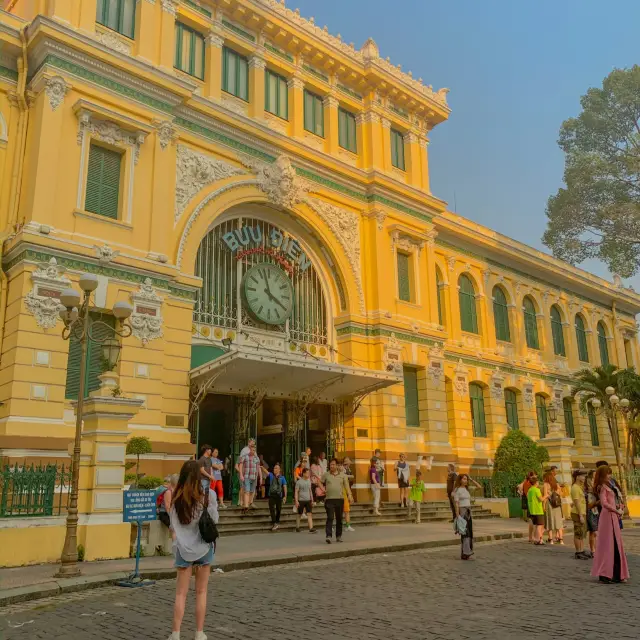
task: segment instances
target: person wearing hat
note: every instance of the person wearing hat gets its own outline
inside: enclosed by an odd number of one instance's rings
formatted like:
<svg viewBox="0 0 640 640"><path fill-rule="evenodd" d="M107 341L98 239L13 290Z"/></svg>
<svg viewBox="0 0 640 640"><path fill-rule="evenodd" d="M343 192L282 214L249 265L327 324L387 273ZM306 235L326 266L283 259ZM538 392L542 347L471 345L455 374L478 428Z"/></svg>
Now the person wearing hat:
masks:
<svg viewBox="0 0 640 640"><path fill-rule="evenodd" d="M575 559L589 559L589 557L584 551L584 542L586 535L586 501L584 491L584 485L587 472L582 469L578 469L573 472L573 482L570 495L572 500L571 515L574 531Z"/></svg>

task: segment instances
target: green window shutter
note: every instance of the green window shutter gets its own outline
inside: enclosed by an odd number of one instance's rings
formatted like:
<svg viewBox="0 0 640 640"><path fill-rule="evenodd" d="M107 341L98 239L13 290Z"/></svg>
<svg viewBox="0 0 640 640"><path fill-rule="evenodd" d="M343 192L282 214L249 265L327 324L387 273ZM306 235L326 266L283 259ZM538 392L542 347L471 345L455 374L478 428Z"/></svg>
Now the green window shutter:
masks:
<svg viewBox="0 0 640 640"><path fill-rule="evenodd" d="M478 385L472 382L469 386L473 433L475 437L487 437L486 419L485 415L483 389Z"/></svg>
<svg viewBox="0 0 640 640"><path fill-rule="evenodd" d="M310 132L314 132L314 110L313 95L305 90L304 93L304 129Z"/></svg>
<svg viewBox="0 0 640 640"><path fill-rule="evenodd" d="M494 320L496 339L502 341L510 342L510 330L508 312L508 307L506 297L503 291L500 287L495 287L493 291L493 302Z"/></svg>
<svg viewBox="0 0 640 640"><path fill-rule="evenodd" d="M175 22L175 54L174 67L181 71L200 79L204 79L205 47L204 38L201 34L180 22ZM225 81L227 65L225 64L226 58L223 50L223 86Z"/></svg>
<svg viewBox="0 0 640 640"><path fill-rule="evenodd" d="M280 76L268 70L265 70L265 109L266 111L286 120L288 119L288 92L287 81Z"/></svg>
<svg viewBox="0 0 640 640"><path fill-rule="evenodd" d="M237 56L238 79L237 80L238 92L236 95L241 99L248 102L249 100L249 83L248 64L248 60L241 56Z"/></svg>
<svg viewBox="0 0 640 640"><path fill-rule="evenodd" d="M90 144L85 201L85 210L114 219L118 219L121 164L122 157L121 153L94 144Z"/></svg>
<svg viewBox="0 0 640 640"><path fill-rule="evenodd" d="M87 366L85 374L85 398L91 392L99 388L100 382L98 377L104 372L102 346L99 342L89 341L87 352ZM66 399L77 399L79 391L81 354L81 344L73 335L69 341L69 353L65 394ZM113 329L115 329L115 317L91 311L90 315L91 335L94 340L99 341L114 337Z"/></svg>
<svg viewBox="0 0 640 640"><path fill-rule="evenodd" d="M323 102L321 98L317 96L314 97L315 109L315 118L314 133L320 137L324 137L324 109Z"/></svg>
<svg viewBox="0 0 640 640"><path fill-rule="evenodd" d="M135 0L98 0L96 7L96 21L100 24L121 34L131 39L134 39L135 27Z"/></svg>
<svg viewBox="0 0 640 640"><path fill-rule="evenodd" d="M406 426L416 427L420 426L419 409L419 400L417 374L417 370L403 366L405 404Z"/></svg>
<svg viewBox="0 0 640 640"><path fill-rule="evenodd" d="M599 438L597 420L596 414L594 409L590 403L587 406L588 419L590 428L592 446L597 447L599 446Z"/></svg>
<svg viewBox="0 0 640 640"><path fill-rule="evenodd" d="M551 307L551 321L552 335L555 355L566 356L563 328L561 316L560 312L556 306Z"/></svg>
<svg viewBox="0 0 640 640"><path fill-rule="evenodd" d="M324 112L323 103L321 98L305 90L304 95L304 129L321 137L324 137Z"/></svg>
<svg viewBox="0 0 640 640"><path fill-rule="evenodd" d="M397 252L398 289L398 298L403 301L411 302L410 270L410 256L401 252Z"/></svg>
<svg viewBox="0 0 640 640"><path fill-rule="evenodd" d="M436 267L437 298L438 320L440 325L444 327L444 302L443 298L444 294L444 283L442 282L442 278L441 273L438 267Z"/></svg>
<svg viewBox="0 0 640 640"><path fill-rule="evenodd" d="M568 397L563 400L563 409L564 415L566 437L575 438L575 430L573 417L573 413L572 402Z"/></svg>
<svg viewBox="0 0 640 640"><path fill-rule="evenodd" d="M576 315L575 320L575 328L579 360L583 362L589 362L589 358L587 340L586 332L584 322L580 315Z"/></svg>
<svg viewBox="0 0 640 640"><path fill-rule="evenodd" d="M536 404L536 412L540 438L544 438L548 432L548 420L547 413L546 400L544 396L537 394L535 398Z"/></svg>
<svg viewBox="0 0 640 640"><path fill-rule="evenodd" d="M392 166L405 171L404 144L403 133L390 129L391 144Z"/></svg>
<svg viewBox="0 0 640 640"><path fill-rule="evenodd" d="M600 322L597 327L598 342L600 355L601 363L604 367L610 363L608 349L608 343L606 334L606 330L603 324Z"/></svg>
<svg viewBox="0 0 640 640"><path fill-rule="evenodd" d="M357 153L356 130L356 120L354 115L340 108L338 114L338 122L339 146L352 152Z"/></svg>
<svg viewBox="0 0 640 640"><path fill-rule="evenodd" d="M476 307L475 290L472 282L466 275L462 274L459 279L459 301L461 321L461 327L463 331L478 334L477 312Z"/></svg>
<svg viewBox="0 0 640 640"><path fill-rule="evenodd" d="M536 313L534 305L530 298L525 297L523 303L523 308L525 328L525 333L527 346L532 349L539 349Z"/></svg>
<svg viewBox="0 0 640 640"><path fill-rule="evenodd" d="M519 429L519 423L517 403L517 395L513 390L507 389L505 391L505 406L507 422L510 429L515 430Z"/></svg>

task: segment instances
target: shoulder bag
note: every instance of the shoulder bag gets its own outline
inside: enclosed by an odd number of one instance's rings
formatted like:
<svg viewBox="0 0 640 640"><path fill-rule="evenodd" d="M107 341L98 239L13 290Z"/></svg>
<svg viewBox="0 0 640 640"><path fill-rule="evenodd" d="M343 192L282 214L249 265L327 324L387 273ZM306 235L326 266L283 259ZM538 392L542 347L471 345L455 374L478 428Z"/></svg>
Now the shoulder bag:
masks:
<svg viewBox="0 0 640 640"><path fill-rule="evenodd" d="M204 542L215 545L216 541L219 536L217 526L208 511L209 501L209 493L208 490L205 494L204 508L198 523L201 537Z"/></svg>

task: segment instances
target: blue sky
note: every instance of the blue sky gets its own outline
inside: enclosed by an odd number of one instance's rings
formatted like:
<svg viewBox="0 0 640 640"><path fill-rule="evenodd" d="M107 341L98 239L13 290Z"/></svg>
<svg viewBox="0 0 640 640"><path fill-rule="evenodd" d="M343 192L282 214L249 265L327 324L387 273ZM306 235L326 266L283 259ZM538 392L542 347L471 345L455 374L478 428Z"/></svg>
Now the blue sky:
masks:
<svg viewBox="0 0 640 640"><path fill-rule="evenodd" d="M545 251L540 238L546 226L546 199L561 186L565 158L556 143L562 121L580 112L580 98L590 86L600 86L604 77L615 67L628 67L639 61L637 31L640 24L640 1L618 0L609 4L594 0L439 0L286 0L290 8L298 7L305 17L315 16L315 22L359 48L370 35L377 42L382 55L437 88L450 87L448 99L453 112L448 122L436 128L431 134L430 167L433 194L445 200L462 215ZM605 266L594 262L580 266L609 279ZM640 291L640 276L628 281Z"/></svg>

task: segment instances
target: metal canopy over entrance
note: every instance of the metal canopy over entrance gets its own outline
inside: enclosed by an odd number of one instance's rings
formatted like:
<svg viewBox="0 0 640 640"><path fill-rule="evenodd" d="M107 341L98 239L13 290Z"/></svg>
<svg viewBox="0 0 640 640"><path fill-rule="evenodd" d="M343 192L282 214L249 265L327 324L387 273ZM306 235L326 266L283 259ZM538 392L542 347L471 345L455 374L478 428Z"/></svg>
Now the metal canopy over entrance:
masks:
<svg viewBox="0 0 640 640"><path fill-rule="evenodd" d="M353 367L313 360L310 356L306 358L294 355L266 355L252 352L234 351L191 370L190 377L192 384L198 388L207 387L210 392L234 394L246 394L251 389L260 388L264 396L285 399L296 399L308 392L313 394L316 402L335 403L370 393L378 389L402 382L402 377L397 374L357 367Z"/></svg>

